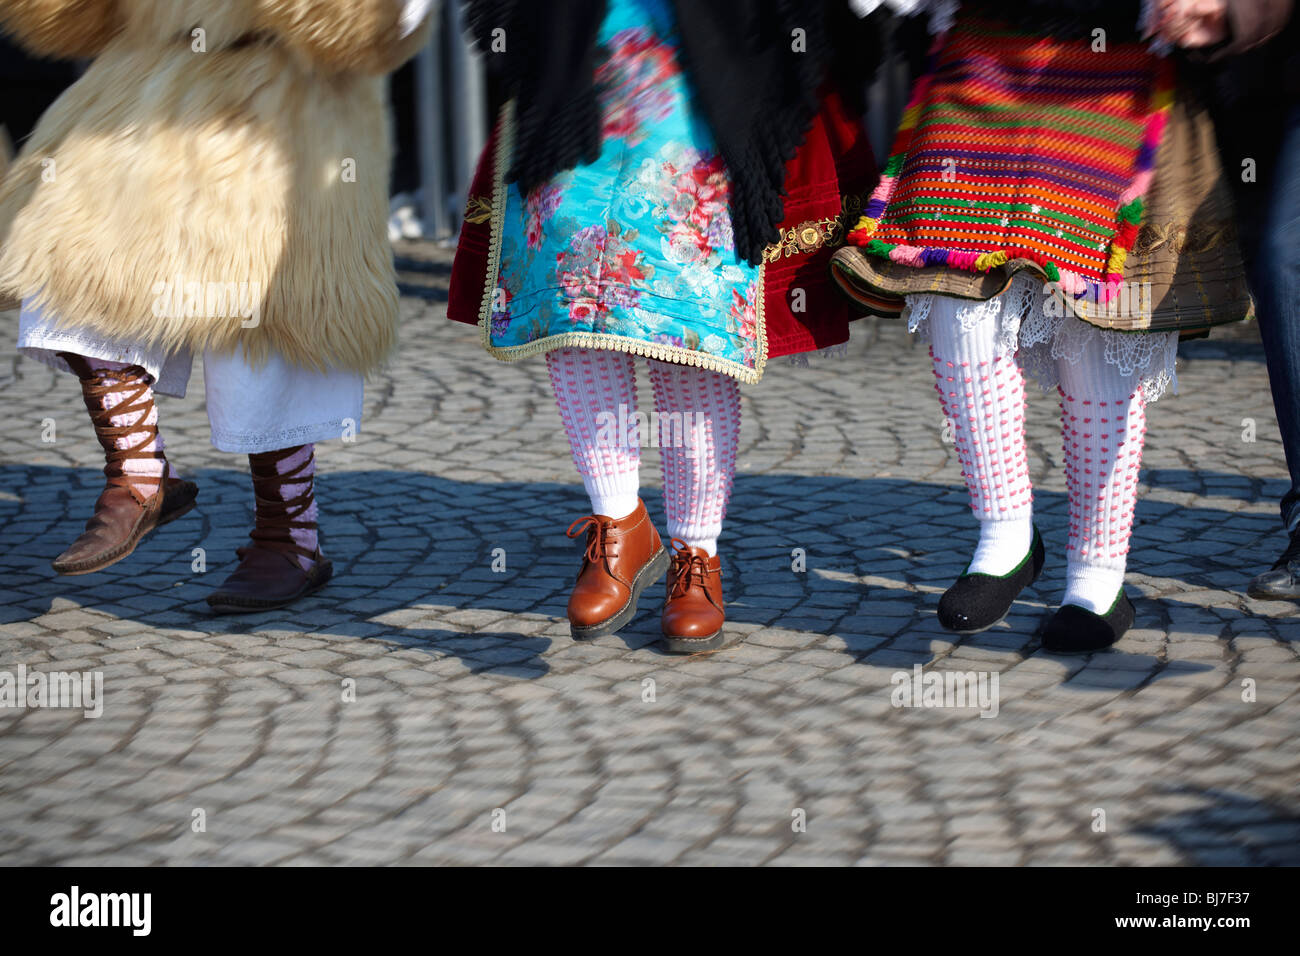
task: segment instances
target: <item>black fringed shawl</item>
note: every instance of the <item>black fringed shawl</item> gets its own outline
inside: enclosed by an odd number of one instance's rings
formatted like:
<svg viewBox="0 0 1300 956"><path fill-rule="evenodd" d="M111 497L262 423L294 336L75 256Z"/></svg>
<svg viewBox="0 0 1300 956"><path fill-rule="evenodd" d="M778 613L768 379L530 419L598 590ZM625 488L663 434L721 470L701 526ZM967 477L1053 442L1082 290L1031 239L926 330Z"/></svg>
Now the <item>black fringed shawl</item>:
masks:
<svg viewBox="0 0 1300 956"><path fill-rule="evenodd" d="M757 265L766 245L777 240L783 205L785 165L802 143L819 103L819 87L829 78L838 82L851 105L860 106L860 96L879 59L878 35L883 13L859 22L841 0L673 0L682 46L683 67L729 172L732 225L738 254ZM506 94L516 100L515 150L507 178L526 192L567 169L596 160L601 146L599 109L594 81L597 33L605 11L605 0L466 0L468 28Z"/></svg>
<svg viewBox="0 0 1300 956"><path fill-rule="evenodd" d="M1107 42L1131 42L1139 39L1138 22L1141 12L1141 0L1017 0L1013 4L1001 0L963 0L963 10L980 16L1004 21L1020 29L1060 38L1075 37L1084 42L1091 42L1093 29L1106 30Z"/></svg>

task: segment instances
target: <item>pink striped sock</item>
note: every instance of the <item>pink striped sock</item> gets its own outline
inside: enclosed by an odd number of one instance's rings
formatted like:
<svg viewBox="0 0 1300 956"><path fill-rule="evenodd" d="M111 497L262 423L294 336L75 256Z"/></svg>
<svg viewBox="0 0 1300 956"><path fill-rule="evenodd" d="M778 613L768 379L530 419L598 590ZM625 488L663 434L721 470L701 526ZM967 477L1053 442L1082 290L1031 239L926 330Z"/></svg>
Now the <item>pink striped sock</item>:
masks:
<svg viewBox="0 0 1300 956"><path fill-rule="evenodd" d="M635 367L632 355L615 351L565 348L548 352L546 358L556 401L571 448L573 459L591 501L593 513L614 518L624 518L637 509L639 490L640 438L636 417Z"/></svg>
<svg viewBox="0 0 1300 956"><path fill-rule="evenodd" d="M715 556L717 544L733 487L740 422L739 386L732 377L686 365L651 360L648 364L659 421L659 441L663 472L665 507L670 535Z"/></svg>

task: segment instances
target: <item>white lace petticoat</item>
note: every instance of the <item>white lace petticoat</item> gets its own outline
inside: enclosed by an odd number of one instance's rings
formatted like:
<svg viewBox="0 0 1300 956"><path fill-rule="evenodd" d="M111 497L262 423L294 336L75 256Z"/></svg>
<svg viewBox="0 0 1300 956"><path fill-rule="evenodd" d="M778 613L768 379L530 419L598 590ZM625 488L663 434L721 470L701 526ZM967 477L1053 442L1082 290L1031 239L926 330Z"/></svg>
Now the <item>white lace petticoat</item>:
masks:
<svg viewBox="0 0 1300 956"><path fill-rule="evenodd" d="M998 322L997 347L999 356L1015 356L1019 365L1048 392L1059 385L1058 363L1064 361L1077 366L1090 346L1100 343L1106 362L1116 367L1124 377L1137 377L1147 403L1154 402L1170 388L1177 394L1176 361L1179 332L1123 332L1099 328L1070 315L1056 315L1035 304L1045 300L1042 281L1021 273L1001 296L960 306L956 314L964 330L970 330L985 320ZM936 295L927 293L906 295L908 329L929 343L929 314Z"/></svg>

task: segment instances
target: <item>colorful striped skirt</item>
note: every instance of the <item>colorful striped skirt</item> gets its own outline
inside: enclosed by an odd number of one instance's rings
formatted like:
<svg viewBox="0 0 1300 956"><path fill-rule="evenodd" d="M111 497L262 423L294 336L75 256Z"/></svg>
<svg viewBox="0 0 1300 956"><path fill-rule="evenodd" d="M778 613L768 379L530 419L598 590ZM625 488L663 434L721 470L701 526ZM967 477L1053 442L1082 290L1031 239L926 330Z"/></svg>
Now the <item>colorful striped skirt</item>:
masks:
<svg viewBox="0 0 1300 956"><path fill-rule="evenodd" d="M1016 273L1039 280L1063 312L1104 328L1126 332L1198 328L1246 317L1250 306L1234 235L1190 218L1207 215L1228 228L1232 211L1214 151L1188 134L1191 112L1177 96L1174 67L1141 44L1031 35L1002 24L964 16L936 45L929 71L916 85L882 176L835 262L836 277L849 294L886 315L904 295L926 292L983 300L1005 291ZM1214 249L1196 239L1185 250L1151 238L1170 233L1183 236L1206 232L1222 240ZM1167 294L1176 283L1190 278L1205 294L1197 298ZM1163 190L1161 221L1150 221L1152 193ZM1171 209L1193 198L1193 214L1179 208L1181 222L1162 221ZM1176 180L1179 196L1170 196L1170 184Z"/></svg>

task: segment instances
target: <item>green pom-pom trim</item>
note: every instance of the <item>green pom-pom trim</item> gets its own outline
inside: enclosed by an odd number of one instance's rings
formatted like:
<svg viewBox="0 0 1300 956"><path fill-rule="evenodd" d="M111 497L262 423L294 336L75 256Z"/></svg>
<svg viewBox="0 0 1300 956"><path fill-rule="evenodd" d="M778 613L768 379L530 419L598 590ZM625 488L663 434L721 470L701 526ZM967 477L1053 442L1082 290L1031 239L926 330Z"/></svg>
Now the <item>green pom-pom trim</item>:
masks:
<svg viewBox="0 0 1300 956"><path fill-rule="evenodd" d="M871 240L867 245L868 252L880 257L888 258L890 253L897 245L888 243L881 240Z"/></svg>
<svg viewBox="0 0 1300 956"><path fill-rule="evenodd" d="M1055 282L1059 282L1061 277L1059 270L1053 262L1047 261L1044 265L1044 271L1050 281Z"/></svg>
<svg viewBox="0 0 1300 956"><path fill-rule="evenodd" d="M1124 221L1134 224L1138 224L1140 222L1143 210L1143 202L1142 198L1138 198L1119 209L1119 218Z"/></svg>

